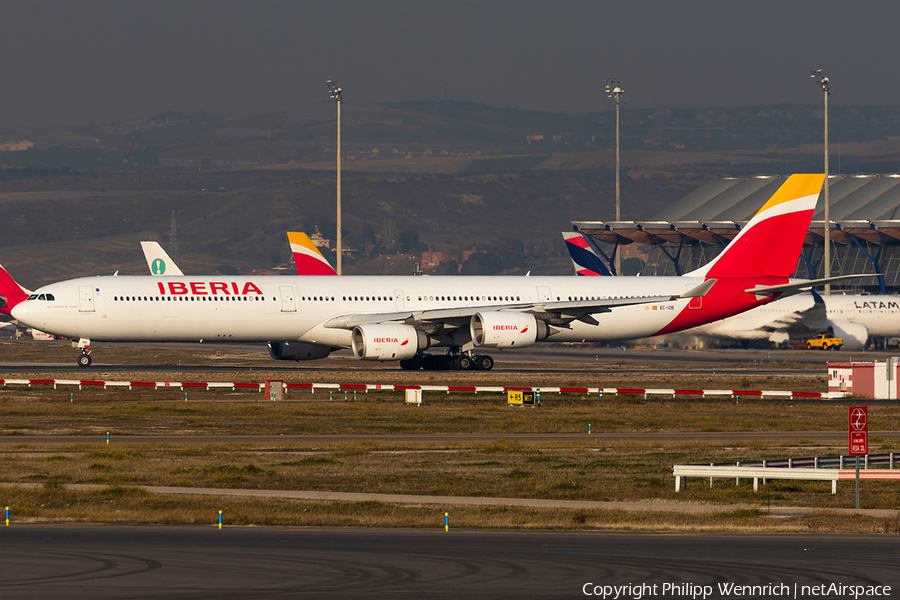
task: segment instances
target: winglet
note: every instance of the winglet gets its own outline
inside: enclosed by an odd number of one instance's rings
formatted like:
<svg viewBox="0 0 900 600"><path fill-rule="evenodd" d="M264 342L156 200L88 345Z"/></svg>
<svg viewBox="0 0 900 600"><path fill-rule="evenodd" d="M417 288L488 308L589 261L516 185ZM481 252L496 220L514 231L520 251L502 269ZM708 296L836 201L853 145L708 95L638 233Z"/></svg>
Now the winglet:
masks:
<svg viewBox="0 0 900 600"><path fill-rule="evenodd" d="M31 292L19 285L0 264L0 314L10 316L11 309L27 298Z"/></svg>
<svg viewBox="0 0 900 600"><path fill-rule="evenodd" d="M160 245L157 241L141 241L141 246L151 274L155 276L183 276L183 273Z"/></svg>
<svg viewBox="0 0 900 600"><path fill-rule="evenodd" d="M287 234L298 275L302 276L321 275L338 275L332 267L307 235L301 232L287 232Z"/></svg>

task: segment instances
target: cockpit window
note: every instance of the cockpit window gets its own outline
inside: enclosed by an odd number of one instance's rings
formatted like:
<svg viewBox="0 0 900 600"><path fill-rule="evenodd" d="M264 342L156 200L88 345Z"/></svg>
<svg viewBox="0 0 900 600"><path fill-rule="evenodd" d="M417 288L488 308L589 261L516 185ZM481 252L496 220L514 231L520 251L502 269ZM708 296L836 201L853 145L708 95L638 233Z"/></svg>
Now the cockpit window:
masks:
<svg viewBox="0 0 900 600"><path fill-rule="evenodd" d="M51 294L46 294L46 300L49 301L55 301L55 297Z"/></svg>
<svg viewBox="0 0 900 600"><path fill-rule="evenodd" d="M26 299L29 300L34 300L38 299L38 295L36 294L32 294Z"/></svg>

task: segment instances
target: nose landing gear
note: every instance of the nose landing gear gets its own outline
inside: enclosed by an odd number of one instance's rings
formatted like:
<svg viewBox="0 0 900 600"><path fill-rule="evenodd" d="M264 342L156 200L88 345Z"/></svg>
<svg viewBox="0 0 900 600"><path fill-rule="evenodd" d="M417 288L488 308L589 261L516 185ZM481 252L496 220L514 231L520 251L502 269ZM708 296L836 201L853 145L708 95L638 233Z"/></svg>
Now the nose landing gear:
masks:
<svg viewBox="0 0 900 600"><path fill-rule="evenodd" d="M77 362L79 366L84 367L88 367L92 364L92 359L88 351L83 351L83 353L78 357Z"/></svg>
<svg viewBox="0 0 900 600"><path fill-rule="evenodd" d="M78 346L81 350L81 355L78 357L77 362L79 366L85 368L90 366L92 362L90 347L90 340L82 338L78 341Z"/></svg>

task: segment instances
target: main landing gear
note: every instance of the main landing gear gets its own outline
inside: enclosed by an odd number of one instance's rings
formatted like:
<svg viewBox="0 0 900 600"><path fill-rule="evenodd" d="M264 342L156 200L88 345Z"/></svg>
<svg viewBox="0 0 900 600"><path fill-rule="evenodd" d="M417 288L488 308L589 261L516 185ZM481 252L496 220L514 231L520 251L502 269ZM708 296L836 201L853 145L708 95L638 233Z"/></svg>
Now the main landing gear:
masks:
<svg viewBox="0 0 900 600"><path fill-rule="evenodd" d="M490 355L446 354L448 355L426 354L420 353L412 358L400 361L401 368L405 370L487 370L491 370L494 365L494 360Z"/></svg>

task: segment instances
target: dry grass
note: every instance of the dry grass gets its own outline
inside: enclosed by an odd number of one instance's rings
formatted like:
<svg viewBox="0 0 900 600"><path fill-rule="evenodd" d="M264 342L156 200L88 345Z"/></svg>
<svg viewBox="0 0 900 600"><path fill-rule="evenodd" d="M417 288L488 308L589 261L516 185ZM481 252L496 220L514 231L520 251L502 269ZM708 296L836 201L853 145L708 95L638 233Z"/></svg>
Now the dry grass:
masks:
<svg viewBox="0 0 900 600"><path fill-rule="evenodd" d="M660 512L631 512L616 510L554 509L522 507L473 507L401 506L378 502L347 502L317 503L277 499L229 498L225 501L210 497L171 497L154 495L135 488L113 487L95 491L73 491L50 486L40 489L9 488L3 490L4 502L12 506L12 522L61 522L217 525L218 510L222 510L225 527L238 525L382 527L444 528L444 512L450 511L450 528L620 530L733 532L900 533L900 516L881 518L862 515L835 515L826 511L801 516L772 519L762 510L742 509L706 514L692 514Z"/></svg>
<svg viewBox="0 0 900 600"><path fill-rule="evenodd" d="M841 431L846 428L846 404L833 402L805 402L746 400L736 403L728 399L704 402L659 400L647 401L624 397L599 400L594 397L542 394L543 406L533 409L508 407L502 394L450 394L425 392L426 407L405 406L399 392L358 393L357 402L344 402L342 393L334 395L338 400L329 403L327 393L291 391L286 402L265 402L262 393L236 393L220 391L189 391L187 403L181 391L169 390L147 391L95 390L75 391L75 402L70 402L69 390L0 389L0 434L55 434L96 435L110 431L115 435L156 434L322 434L535 433L585 433L590 423L594 432ZM900 430L900 406L882 406L871 410L870 430Z"/></svg>
<svg viewBox="0 0 900 600"><path fill-rule="evenodd" d="M189 487L289 490L427 495L558 499L563 500L683 502L766 506L793 505L826 509L853 506L854 492L852 484L839 484L837 496L831 494L828 482L772 481L754 494L749 479L736 486L733 479L716 481L714 487L695 479L685 491L675 494L671 468L675 464L743 461L839 453L841 448L788 446L770 441L740 447L722 444L658 442L624 442L596 444L586 440L557 443L527 443L500 438L487 442L413 443L353 442L312 445L299 443L166 445L162 444L129 445L116 440L111 447L81 444L57 449L28 443L4 452L0 467L0 481L15 483L71 484L82 483L115 486L151 485ZM900 499L894 482L865 482L864 508L900 509Z"/></svg>
<svg viewBox="0 0 900 600"><path fill-rule="evenodd" d="M723 531L898 531L898 519L834 516L828 510L853 506L853 484L840 484L834 497L827 483L774 481L753 493L749 482L719 481L712 487L694 479L685 491L676 495L670 471L672 464L740 461L842 453L843 447L808 439L791 442L707 443L701 439L691 442L608 442L595 439L552 443L524 442L504 437L515 433L586 432L589 422L595 432L840 431L846 427L846 403L759 401L646 401L634 398L604 399L543 394L544 405L537 409L510 409L501 395L425 393L426 407L405 406L397 393L358 394L356 402L327 401L327 394L291 391L286 402L264 402L262 394L189 390L187 403L180 390L75 390L75 402L69 402L69 389L0 388L0 434L113 434L110 447L87 442L66 447L28 443L0 446L0 482L43 484L41 489L6 488L0 491L0 503L12 506L15 520L152 523L213 523L223 499L155 496L133 486L146 485L590 500L708 503L734 506L715 514L488 507L452 508L453 527L576 528ZM440 527L443 508L398 506L377 502L335 503L229 498L225 507L227 524ZM497 439L466 444L437 438L429 443L362 441L343 443L295 443L127 444L129 434L226 434L382 433L488 433ZM864 508L900 509L895 482L865 482L862 498ZM872 430L900 430L900 406L871 407ZM788 518L766 516L767 506L807 506L823 511L811 516ZM558 385L598 385L588 375L557 373ZM900 441L872 438L871 452L900 451ZM62 490L62 483L89 483L107 486L102 492ZM355 375L397 380L397 372L369 371ZM309 376L342 382L344 376L318 372ZM255 382L265 377L255 371L240 375Z"/></svg>

